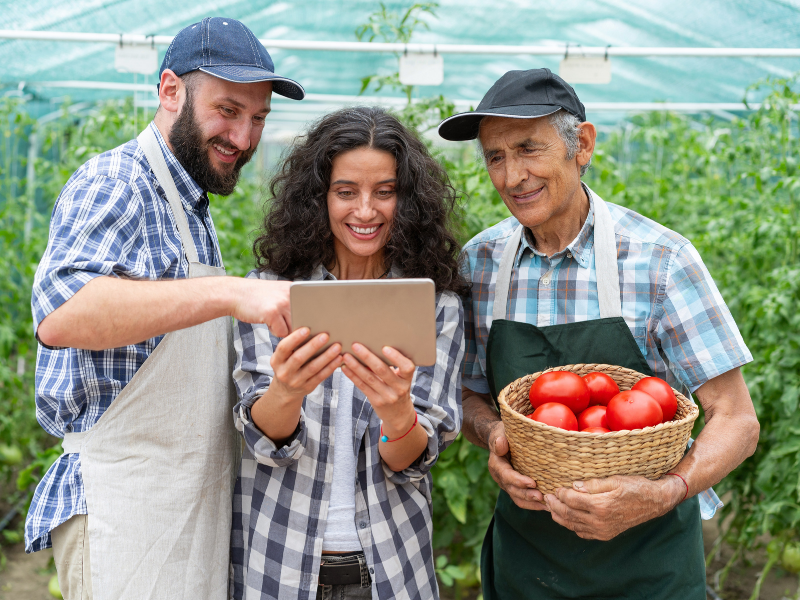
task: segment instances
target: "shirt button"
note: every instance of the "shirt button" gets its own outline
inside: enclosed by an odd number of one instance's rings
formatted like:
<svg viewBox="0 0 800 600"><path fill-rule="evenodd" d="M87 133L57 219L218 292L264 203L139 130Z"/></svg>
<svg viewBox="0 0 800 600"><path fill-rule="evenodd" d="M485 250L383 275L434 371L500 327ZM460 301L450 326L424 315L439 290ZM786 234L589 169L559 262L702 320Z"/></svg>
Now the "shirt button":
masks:
<svg viewBox="0 0 800 600"><path fill-rule="evenodd" d="M568 252L566 256L568 257L566 258L572 258L572 256L571 252Z"/></svg>
<svg viewBox="0 0 800 600"><path fill-rule="evenodd" d="M369 568L369 570L370 574L374 574L374 568Z"/></svg>
<svg viewBox="0 0 800 600"><path fill-rule="evenodd" d="M541 282L544 286L549 286L550 282L550 278L548 277L546 277L542 279Z"/></svg>
<svg viewBox="0 0 800 600"><path fill-rule="evenodd" d="M367 528L366 527L366 523L362 521L359 525L361 529Z"/></svg>

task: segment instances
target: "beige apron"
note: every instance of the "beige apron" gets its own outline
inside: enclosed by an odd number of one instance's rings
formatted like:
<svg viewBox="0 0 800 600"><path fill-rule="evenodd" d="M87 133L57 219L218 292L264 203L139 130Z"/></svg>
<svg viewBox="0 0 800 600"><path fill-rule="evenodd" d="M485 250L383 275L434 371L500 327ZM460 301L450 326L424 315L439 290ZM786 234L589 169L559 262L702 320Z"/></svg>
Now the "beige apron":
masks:
<svg viewBox="0 0 800 600"><path fill-rule="evenodd" d="M225 317L167 334L91 430L64 436L64 453L79 452L87 502L92 584L94 600L223 600L227 598L233 485L239 446L231 418L235 395L231 379L233 363L231 318ZM148 128L137 138L158 180L166 192L189 263L189 278L226 274L223 268L200 264L181 201L153 131Z"/></svg>

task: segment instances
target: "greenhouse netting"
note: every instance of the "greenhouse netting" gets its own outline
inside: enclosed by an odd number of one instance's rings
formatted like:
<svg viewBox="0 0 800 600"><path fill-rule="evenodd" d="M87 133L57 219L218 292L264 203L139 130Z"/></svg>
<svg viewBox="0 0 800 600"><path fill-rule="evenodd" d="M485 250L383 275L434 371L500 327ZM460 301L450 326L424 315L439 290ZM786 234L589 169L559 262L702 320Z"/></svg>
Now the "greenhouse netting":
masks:
<svg viewBox="0 0 800 600"><path fill-rule="evenodd" d="M285 147L313 118L355 103L389 105L406 125L424 135L460 198L453 229L460 244L509 215L473 146L441 142L434 127L443 116L475 106L492 83L508 70L547 67L556 72L579 64L597 83L572 83L601 133L584 182L609 202L625 206L679 232L694 244L726 301L755 360L742 369L762 428L757 453L714 487L727 504L705 533L710 598L800 598L797 578L800 529L800 149L800 0L496 0L442 0L438 2L343 0L69 0L0 1L0 265L0 599L32 600L57 585L52 564L23 555L24 516L38 481L62 453L61 444L38 425L34 400L37 349L30 306L34 274L48 242L51 212L67 179L86 161L137 136L157 107L156 72L170 40L180 29L209 15L240 19L263 41L275 60L276 71L299 81L309 94L302 103L275 96L260 148L229 197L210 197L220 248L229 275L242 276L255 266L251 243L270 199L267 185ZM474 599L479 593L479 556L499 491L487 468L487 452L460 437L442 454L432 471L433 543L442 599ZM443 64L440 82L404 88L395 78L407 50ZM138 73L116 69L124 53L140 53ZM695 424L695 438L706 422L702 416Z"/></svg>
<svg viewBox="0 0 800 600"><path fill-rule="evenodd" d="M576 90L587 106L589 118L600 123L616 122L628 112L652 107L635 103L670 102L708 105L682 107L686 110L731 110L741 103L749 84L766 76L785 77L800 70L800 2L796 0L713 0L703 3L681 0L675 2L608 0L589 2L577 0L516 1L442 0L433 13L422 12L411 41L424 44L489 46L486 51L443 53L444 73L441 85L421 86L413 93L417 98L442 94L463 110L476 103L494 80L507 70L548 67L557 72L564 55L579 57L589 48L607 48L612 80L605 84L576 84ZM28 95L30 112L45 114L67 96L75 103L134 94L137 106L154 106L156 74L120 73L115 68L115 43L14 39L26 32L102 34L129 35L173 36L180 29L207 16L227 16L243 21L267 44L279 72L299 80L310 94L309 101L299 103L278 99L265 137L294 132L312 117L343 104L353 103L366 76L397 71L397 53L293 49L281 48L279 42L356 42L356 29L384 6L387 13L402 14L412 2L347 0L161 2L156 0L78 0L56 4L47 0L16 2L1 0L0 83L5 94ZM794 56L724 56L729 49L795 49ZM489 54L498 45L550 47L555 54ZM646 55L676 48L719 51L720 56ZM384 89L376 102L392 103L391 96L403 96L396 90ZM393 32L385 30L374 41L405 41ZM614 53L627 48L642 49L643 56L620 56ZM167 45L153 42L160 63Z"/></svg>

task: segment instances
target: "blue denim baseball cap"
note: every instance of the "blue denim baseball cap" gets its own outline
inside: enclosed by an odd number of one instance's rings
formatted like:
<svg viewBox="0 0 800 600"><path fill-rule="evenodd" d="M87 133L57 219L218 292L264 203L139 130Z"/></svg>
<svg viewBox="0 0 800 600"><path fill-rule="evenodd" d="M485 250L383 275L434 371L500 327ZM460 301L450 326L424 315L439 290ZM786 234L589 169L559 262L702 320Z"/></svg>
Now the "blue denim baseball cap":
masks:
<svg viewBox="0 0 800 600"><path fill-rule="evenodd" d="M179 76L198 70L228 81L240 83L248 83L264 81L272 81L272 92L291 99L302 100L305 95L304 89L299 83L274 73L274 64L268 52L251 31L242 23L233 19L217 17L209 17L182 30L175 36L166 53L159 72L159 80L164 70L169 69Z"/></svg>

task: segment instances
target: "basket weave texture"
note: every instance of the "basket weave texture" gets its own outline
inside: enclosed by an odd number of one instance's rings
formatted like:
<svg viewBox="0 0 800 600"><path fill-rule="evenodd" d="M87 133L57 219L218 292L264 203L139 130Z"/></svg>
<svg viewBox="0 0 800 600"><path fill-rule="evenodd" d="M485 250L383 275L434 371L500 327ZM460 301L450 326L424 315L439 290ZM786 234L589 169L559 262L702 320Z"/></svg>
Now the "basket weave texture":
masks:
<svg viewBox="0 0 800 600"><path fill-rule="evenodd" d="M675 389L679 409L672 421L641 429L599 434L567 431L532 420L526 416L534 412L529 400L529 389L538 376L551 371L569 371L581 376L591 372L602 372L614 379L621 391L629 390L635 383L646 376L630 369L609 364L576 364L557 367L523 377L513 382L500 392L498 399L509 445L512 464L517 471L535 480L542 493L551 493L558 487L571 487L573 481L621 475L639 475L655 480L671 470L683 457L695 420L699 414L698 407Z"/></svg>

